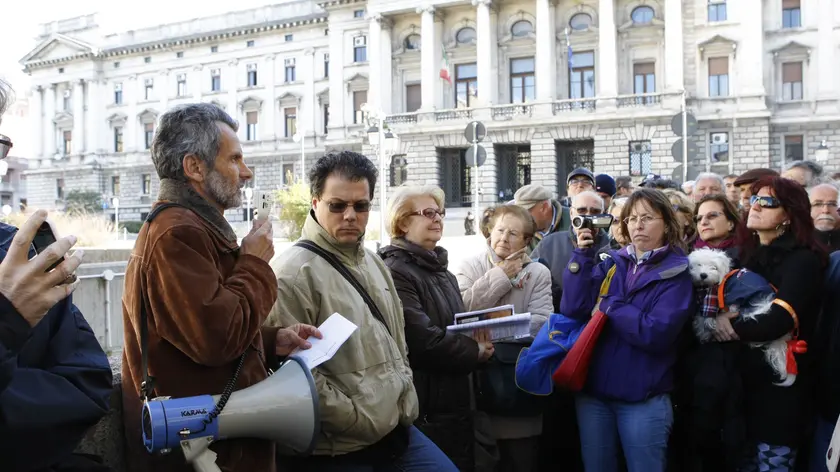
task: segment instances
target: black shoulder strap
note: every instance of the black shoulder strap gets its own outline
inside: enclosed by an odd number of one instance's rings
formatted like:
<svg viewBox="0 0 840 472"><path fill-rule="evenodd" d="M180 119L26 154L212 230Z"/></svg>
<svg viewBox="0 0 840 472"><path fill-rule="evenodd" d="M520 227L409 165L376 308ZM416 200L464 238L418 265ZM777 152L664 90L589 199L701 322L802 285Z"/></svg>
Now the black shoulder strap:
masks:
<svg viewBox="0 0 840 472"><path fill-rule="evenodd" d="M390 329L383 316L376 304L361 284L343 264L332 254L324 250L311 241L307 240L300 240L294 245L306 249L316 254L325 260L355 288L366 304L375 318L385 326L386 330L391 334Z"/></svg>
<svg viewBox="0 0 840 472"><path fill-rule="evenodd" d="M141 360L141 366L143 378L141 385L141 394L146 401L151 395L154 389L154 378L149 375L148 364L148 351L147 347L148 339L148 325L145 301L141 301L140 314L140 338ZM157 215L164 210L169 208L183 206L173 202L164 202L153 208L146 218L144 225L148 226Z"/></svg>

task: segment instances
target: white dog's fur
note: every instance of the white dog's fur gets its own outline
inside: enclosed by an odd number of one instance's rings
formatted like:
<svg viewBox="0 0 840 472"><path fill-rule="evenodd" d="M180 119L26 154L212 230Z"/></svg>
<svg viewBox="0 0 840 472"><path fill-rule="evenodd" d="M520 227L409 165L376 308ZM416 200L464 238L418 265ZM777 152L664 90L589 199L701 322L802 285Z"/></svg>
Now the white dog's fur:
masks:
<svg viewBox="0 0 840 472"><path fill-rule="evenodd" d="M701 248L689 253L689 272L696 287L709 288L716 290L726 274L731 271L731 260L724 252L707 248ZM751 347L763 349L768 363L784 381L776 385L791 386L795 380L795 375L787 374L787 342L790 338L789 334L781 338L767 343L750 343ZM739 317L745 320L754 320L758 317L769 312L776 296L770 295L755 302L746 307L733 306L728 308L732 312L739 312ZM693 317L692 328L700 343L709 343L716 328L716 319L698 314Z"/></svg>

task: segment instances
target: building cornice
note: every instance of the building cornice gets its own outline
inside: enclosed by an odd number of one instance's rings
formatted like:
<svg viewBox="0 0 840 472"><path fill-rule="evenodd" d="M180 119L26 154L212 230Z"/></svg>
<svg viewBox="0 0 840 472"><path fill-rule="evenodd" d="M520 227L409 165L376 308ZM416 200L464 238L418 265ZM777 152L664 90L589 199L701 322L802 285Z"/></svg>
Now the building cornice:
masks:
<svg viewBox="0 0 840 472"><path fill-rule="evenodd" d="M315 4L319 7L326 10L327 9L339 7L349 5L360 3L364 3L365 0L328 0L326 1L319 1Z"/></svg>
<svg viewBox="0 0 840 472"><path fill-rule="evenodd" d="M314 16L304 18L271 22L258 25L251 25L222 30L207 32L181 37L167 38L156 41L134 45L120 46L99 51L92 51L54 59L32 61L23 63L25 72L40 69L84 59L112 58L158 51L169 48L221 41L237 37L246 37L272 31L327 23L327 14L318 14Z"/></svg>

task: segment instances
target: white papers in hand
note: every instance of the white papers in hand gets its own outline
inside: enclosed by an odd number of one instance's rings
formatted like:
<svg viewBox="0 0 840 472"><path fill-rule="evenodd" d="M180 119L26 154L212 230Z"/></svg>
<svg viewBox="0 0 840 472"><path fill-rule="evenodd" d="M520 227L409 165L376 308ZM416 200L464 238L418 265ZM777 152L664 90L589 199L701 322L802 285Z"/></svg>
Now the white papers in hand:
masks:
<svg viewBox="0 0 840 472"><path fill-rule="evenodd" d="M310 370L331 359L342 345L353 333L358 327L353 323L338 313L334 313L318 327L323 339L312 337L307 339L311 344L311 348L305 350L297 349L290 354L302 360Z"/></svg>

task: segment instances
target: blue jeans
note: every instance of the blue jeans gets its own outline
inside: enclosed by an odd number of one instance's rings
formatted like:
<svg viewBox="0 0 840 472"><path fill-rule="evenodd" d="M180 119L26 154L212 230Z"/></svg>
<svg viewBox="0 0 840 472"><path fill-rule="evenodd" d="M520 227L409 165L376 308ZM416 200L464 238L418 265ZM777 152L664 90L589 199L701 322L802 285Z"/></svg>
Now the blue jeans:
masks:
<svg viewBox="0 0 840 472"><path fill-rule="evenodd" d="M403 455L393 463L389 464L370 465L348 464L340 455L331 458L321 457L311 462L304 459L294 459L285 469L282 459L279 469L297 472L315 471L320 472L429 472L458 472L457 468L452 462L437 446L415 427L411 426L409 430L409 442L408 447Z"/></svg>
<svg viewBox="0 0 840 472"><path fill-rule="evenodd" d="M660 395L638 403L630 403L615 401L604 401L585 395L579 395L576 399L576 407L580 433L582 454L585 470L593 472L611 472L619 470L619 446L623 450L628 472L664 472L666 468L668 443L673 423L673 411L670 395Z"/></svg>
<svg viewBox="0 0 840 472"><path fill-rule="evenodd" d="M816 426L812 442L809 468L810 472L827 472L826 459L827 450L828 450L835 426L836 425L821 417L817 417Z"/></svg>

